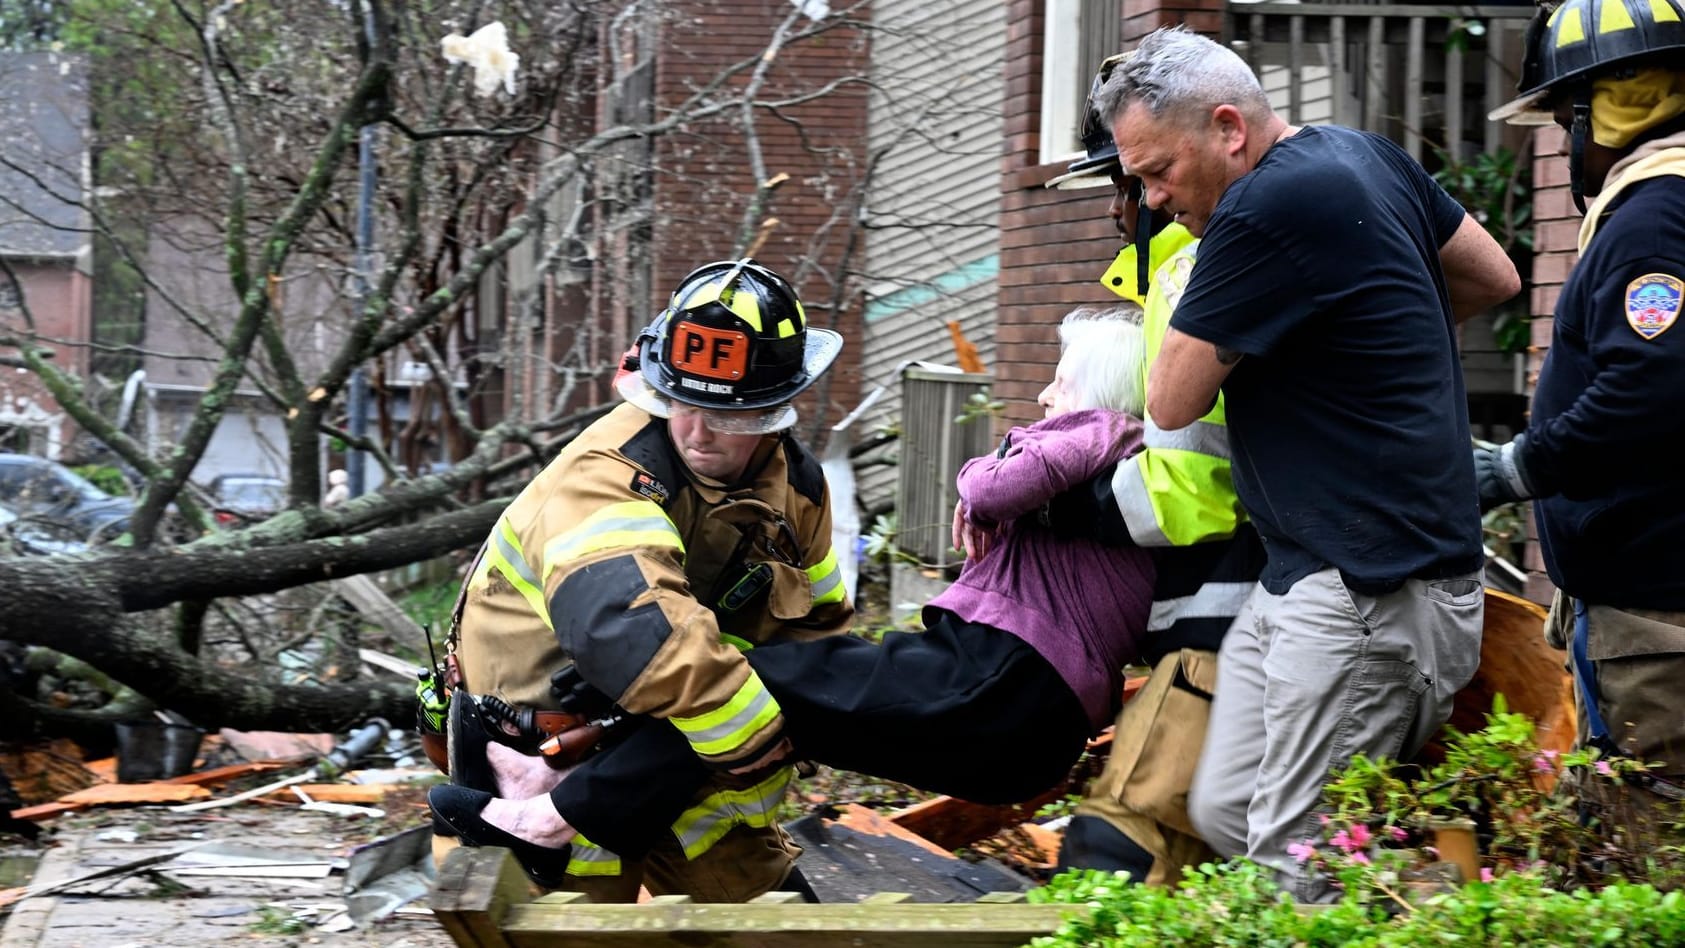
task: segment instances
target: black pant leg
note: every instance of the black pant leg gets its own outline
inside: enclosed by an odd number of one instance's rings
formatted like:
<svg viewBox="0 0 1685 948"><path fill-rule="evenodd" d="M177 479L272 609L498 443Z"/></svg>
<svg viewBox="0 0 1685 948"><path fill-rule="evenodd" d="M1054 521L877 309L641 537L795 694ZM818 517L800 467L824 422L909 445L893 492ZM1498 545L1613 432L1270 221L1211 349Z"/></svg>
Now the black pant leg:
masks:
<svg viewBox="0 0 1685 948"><path fill-rule="evenodd" d="M712 774L677 728L665 720L638 718L630 735L580 764L551 791L550 797L558 812L587 839L627 860L642 857L671 827Z"/></svg>
<svg viewBox="0 0 1685 948"><path fill-rule="evenodd" d="M753 649L746 657L783 709L786 732L803 758L985 803L1019 802L1043 792L1064 777L1082 750L1090 727L1081 704L1052 666L1034 649L1010 633L942 613L925 633L888 632L880 645L845 636Z"/></svg>

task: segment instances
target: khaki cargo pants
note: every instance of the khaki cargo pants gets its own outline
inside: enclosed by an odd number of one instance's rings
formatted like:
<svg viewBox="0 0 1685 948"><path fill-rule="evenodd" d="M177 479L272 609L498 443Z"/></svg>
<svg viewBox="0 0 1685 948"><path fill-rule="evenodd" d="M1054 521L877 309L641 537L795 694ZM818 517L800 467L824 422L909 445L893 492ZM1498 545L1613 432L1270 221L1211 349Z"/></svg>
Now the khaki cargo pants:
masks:
<svg viewBox="0 0 1685 948"><path fill-rule="evenodd" d="M1613 741L1632 758L1652 764L1651 773L1675 785L1685 786L1685 713L1681 700L1681 682L1685 682L1685 612L1619 609L1587 603L1588 632L1587 655L1595 671L1598 708ZM1594 792L1595 801L1612 807L1607 817L1630 823L1654 819L1677 820L1681 804L1649 793L1630 784L1615 791L1622 799ZM1573 599L1558 591L1544 633L1549 645L1566 649L1571 644L1575 622ZM1579 673L1571 659L1567 664L1575 676L1574 693L1577 715L1576 746L1584 746L1590 737ZM1601 780L1582 788L1589 791L1607 786Z"/></svg>
<svg viewBox="0 0 1685 948"><path fill-rule="evenodd" d="M1076 816L1099 818L1134 842L1153 858L1145 884L1172 885L1181 879L1182 868L1212 859L1214 855L1195 832L1187 814L1188 792L1204 741L1217 674L1217 654L1209 651L1183 650L1166 655L1152 671L1147 683L1124 707L1115 726L1110 758L1076 810ZM1069 864L1081 868L1080 856Z"/></svg>

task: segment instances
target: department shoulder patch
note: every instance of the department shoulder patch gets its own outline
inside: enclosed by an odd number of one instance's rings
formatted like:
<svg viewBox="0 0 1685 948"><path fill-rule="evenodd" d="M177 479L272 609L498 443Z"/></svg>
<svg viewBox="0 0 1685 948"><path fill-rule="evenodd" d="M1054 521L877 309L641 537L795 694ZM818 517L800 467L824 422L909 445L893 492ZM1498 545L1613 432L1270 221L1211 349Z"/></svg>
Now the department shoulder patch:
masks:
<svg viewBox="0 0 1685 948"><path fill-rule="evenodd" d="M654 476L646 472L637 471L630 486L633 491L649 499L659 505L665 505L670 493L665 485Z"/></svg>
<svg viewBox="0 0 1685 948"><path fill-rule="evenodd" d="M1653 339L1671 327L1679 317L1685 294L1685 281L1667 274L1650 272L1628 283L1625 298L1626 317L1633 330L1646 339Z"/></svg>

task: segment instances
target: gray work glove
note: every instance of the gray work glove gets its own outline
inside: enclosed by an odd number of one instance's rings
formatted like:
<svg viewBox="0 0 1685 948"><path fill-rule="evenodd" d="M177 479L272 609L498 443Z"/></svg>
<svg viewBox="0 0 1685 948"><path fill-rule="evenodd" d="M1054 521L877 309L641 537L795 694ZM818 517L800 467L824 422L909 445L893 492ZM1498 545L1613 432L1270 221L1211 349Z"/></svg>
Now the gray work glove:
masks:
<svg viewBox="0 0 1685 948"><path fill-rule="evenodd" d="M1499 505L1532 498L1536 493L1523 460L1525 434L1520 434L1508 443L1494 447L1475 447L1474 452L1475 477L1480 508L1482 514Z"/></svg>

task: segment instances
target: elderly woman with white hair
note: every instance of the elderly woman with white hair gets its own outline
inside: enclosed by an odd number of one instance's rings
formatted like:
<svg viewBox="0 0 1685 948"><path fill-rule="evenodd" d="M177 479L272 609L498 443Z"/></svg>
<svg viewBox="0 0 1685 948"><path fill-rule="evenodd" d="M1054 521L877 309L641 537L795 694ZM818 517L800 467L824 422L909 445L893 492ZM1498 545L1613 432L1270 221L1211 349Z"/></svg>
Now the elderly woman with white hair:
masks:
<svg viewBox="0 0 1685 948"><path fill-rule="evenodd" d="M1122 667L1138 654L1150 610L1154 571L1147 552L1055 537L1036 516L1053 497L1140 449L1143 345L1139 307L1074 311L1059 326L1063 352L1053 381L1040 395L1046 418L1009 431L995 455L970 460L959 472L955 538L973 553L955 583L923 608L924 632L888 632L879 644L848 635L753 648L746 658L782 708L792 756L984 802L1019 802L1045 791L1065 777L1092 735L1111 722L1121 702ZM548 795L522 801L489 800L480 816L452 827L472 844L518 846L530 862L538 846L560 847L574 836L550 802L560 794L572 815L601 810L601 815L577 820L594 845L632 859L655 840L647 835L684 822L683 808L708 772L667 722L649 721L567 773ZM750 788L764 785L766 773L744 778Z"/></svg>

